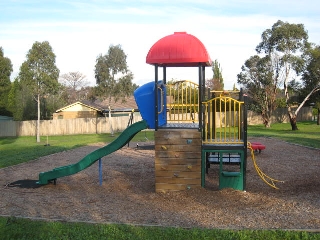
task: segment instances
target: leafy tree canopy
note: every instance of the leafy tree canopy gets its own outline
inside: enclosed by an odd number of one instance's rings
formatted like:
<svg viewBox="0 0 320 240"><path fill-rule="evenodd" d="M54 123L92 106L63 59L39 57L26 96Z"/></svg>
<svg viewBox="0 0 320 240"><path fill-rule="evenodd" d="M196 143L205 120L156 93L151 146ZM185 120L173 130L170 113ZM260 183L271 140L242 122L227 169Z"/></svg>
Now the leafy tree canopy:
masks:
<svg viewBox="0 0 320 240"><path fill-rule="evenodd" d="M6 86L10 85L10 77L13 70L12 66L11 61L10 59L4 56L4 53L2 47L0 47L0 86Z"/></svg>
<svg viewBox="0 0 320 240"><path fill-rule="evenodd" d="M314 91L318 86L320 89L320 46L315 46L314 48L310 49L310 50L307 54L309 58L304 72L302 78L304 85L302 88L302 95L306 95L310 92ZM308 102L310 104L314 104L314 106L317 110L317 124L320 125L320 92L318 89L317 92L315 92L309 97Z"/></svg>
<svg viewBox="0 0 320 240"><path fill-rule="evenodd" d="M219 60L215 60L212 67L213 75L212 79L207 80L206 82L206 86L209 87L210 87L211 90L214 90L219 91L224 89L224 84L223 80L222 71L220 64L218 61Z"/></svg>
<svg viewBox="0 0 320 240"><path fill-rule="evenodd" d="M120 45L111 45L109 48L108 53L104 55L100 54L96 60L95 71L95 75L97 86L95 89L97 95L103 98L109 99L109 104L113 96L116 101L120 98L124 99L132 94L137 86L132 83L133 78L133 74L129 69L127 65L127 56Z"/></svg>
<svg viewBox="0 0 320 240"><path fill-rule="evenodd" d="M11 61L10 59L4 56L4 53L2 47L0 47L0 97L1 95L0 102L0 115L13 115L8 110L7 106L8 102L7 101L8 97L8 93L10 90L11 83L10 81L10 77L13 70L12 66Z"/></svg>
<svg viewBox="0 0 320 240"><path fill-rule="evenodd" d="M266 127L270 127L271 121L271 115L276 106L276 98L279 81L278 77L276 73L278 69L274 69L278 58L275 56L271 56L267 55L261 58L259 55L254 55L249 58L242 67L242 72L238 76L238 83L242 85L247 93L251 101L249 108L250 109L261 114L264 123Z"/></svg>
<svg viewBox="0 0 320 240"><path fill-rule="evenodd" d="M289 82L293 79L297 78L299 74L301 74L305 64L305 57L304 53L309 49L311 45L308 41L308 34L303 24L292 24L278 20L271 28L264 31L261 36L262 41L257 45L256 50L259 53L264 53L269 56L275 54L278 58L276 69L276 73L283 85L287 108L288 108L288 114L292 128L292 130L297 130L296 120L297 112L292 109L290 105Z"/></svg>
<svg viewBox="0 0 320 240"><path fill-rule="evenodd" d="M49 93L53 93L58 87L58 83L59 71L55 64L55 59L56 57L48 41L42 42L35 42L32 47L27 54L27 60L22 64L20 68L19 79L27 84L33 91L35 95L41 95Z"/></svg>

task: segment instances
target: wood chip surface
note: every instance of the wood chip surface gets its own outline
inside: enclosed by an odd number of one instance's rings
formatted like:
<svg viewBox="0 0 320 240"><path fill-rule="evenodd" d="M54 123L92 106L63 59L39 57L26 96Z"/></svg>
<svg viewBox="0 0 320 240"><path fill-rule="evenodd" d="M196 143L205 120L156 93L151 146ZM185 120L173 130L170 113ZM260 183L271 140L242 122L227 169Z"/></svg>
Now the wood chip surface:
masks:
<svg viewBox="0 0 320 240"><path fill-rule="evenodd" d="M168 193L155 193L154 162L155 153L152 142L138 143L141 147L137 149L135 142L103 158L103 184L99 185L98 162L77 174L57 179L57 185L50 184L35 188L26 185L27 181L33 182L38 179L38 174L57 167L75 163L89 153L106 144L101 143L43 157L27 163L0 169L0 215L53 220L110 223L121 223L143 225L186 227L242 229L320 229L320 150L308 148L269 138L250 138L250 142L262 142L267 148L255 156L258 165L264 173L273 178L285 181L277 184L279 190L273 189L261 180L254 168L250 155L248 155L246 191L239 191L231 189L218 190L218 166L212 165L206 178L206 188L200 188Z"/></svg>

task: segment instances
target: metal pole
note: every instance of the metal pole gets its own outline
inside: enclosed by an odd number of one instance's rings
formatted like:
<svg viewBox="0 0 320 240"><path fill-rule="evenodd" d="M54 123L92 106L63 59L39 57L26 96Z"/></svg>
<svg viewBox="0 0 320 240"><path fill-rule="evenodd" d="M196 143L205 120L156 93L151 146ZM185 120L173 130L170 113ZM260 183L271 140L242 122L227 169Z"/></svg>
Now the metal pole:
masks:
<svg viewBox="0 0 320 240"><path fill-rule="evenodd" d="M203 130L202 127L203 127L202 124L202 103L203 99L202 92L203 94L202 86L203 88L202 83L202 69L200 64L198 68L199 72L199 86L198 93L199 91L198 107L199 108L198 111L199 116L198 114L199 124L198 129L199 131Z"/></svg>
<svg viewBox="0 0 320 240"><path fill-rule="evenodd" d="M155 131L159 130L158 129L158 66L159 65L155 64L155 113L154 111L155 119Z"/></svg>

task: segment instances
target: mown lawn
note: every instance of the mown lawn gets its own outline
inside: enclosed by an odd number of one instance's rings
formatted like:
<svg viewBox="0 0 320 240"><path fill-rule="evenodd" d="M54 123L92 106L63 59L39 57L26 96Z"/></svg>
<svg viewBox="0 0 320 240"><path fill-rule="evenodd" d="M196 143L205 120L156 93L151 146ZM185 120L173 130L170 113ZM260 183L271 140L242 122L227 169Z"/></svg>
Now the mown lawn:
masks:
<svg viewBox="0 0 320 240"><path fill-rule="evenodd" d="M316 148L320 148L320 125L316 125L316 122L298 122L298 129L300 130L294 131L291 130L291 125L288 123L278 123L272 124L270 128L265 128L264 125L254 125L248 127L248 137L254 136L263 137L271 137L283 140L288 142L302 145Z"/></svg>
<svg viewBox="0 0 320 240"><path fill-rule="evenodd" d="M35 137L4 137L0 138L0 152L1 156L0 161L0 168L14 165L36 159L40 157L63 151L72 149L94 143L100 142L109 143L113 141L121 133L115 133L113 137L109 134L99 134L77 135L49 136L47 142L47 137L41 137L41 142L37 143ZM153 141L153 131L142 131L137 134L132 140L133 141L141 142L149 140L150 137ZM46 146L48 142L50 146Z"/></svg>
<svg viewBox="0 0 320 240"><path fill-rule="evenodd" d="M66 239L83 239L87 240L94 239L112 239L120 240L125 239L132 240L139 239L162 240L166 239L183 240L217 239L248 240L250 239L255 240L276 240L281 239L285 240L290 239L313 240L320 239L320 234L311 232L301 231L264 230L230 230L208 229L200 229L198 228L190 229L163 227L158 227L136 226L121 224L101 224L79 223L55 222L50 222L16 218L12 217L8 218L0 217L0 239L28 239L36 240L41 239L45 240L52 239L57 239L61 240Z"/></svg>

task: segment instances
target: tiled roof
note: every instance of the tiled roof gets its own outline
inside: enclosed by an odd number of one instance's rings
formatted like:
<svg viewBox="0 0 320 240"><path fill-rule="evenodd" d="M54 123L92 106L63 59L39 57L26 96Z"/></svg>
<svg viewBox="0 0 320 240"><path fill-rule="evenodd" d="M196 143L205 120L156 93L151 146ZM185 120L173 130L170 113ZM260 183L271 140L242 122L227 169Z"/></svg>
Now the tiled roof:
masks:
<svg viewBox="0 0 320 240"><path fill-rule="evenodd" d="M130 96L124 100L122 99L118 99L116 102L114 98L111 98L110 105L111 109L137 109L136 100L135 102L134 96ZM107 109L109 108L109 99L107 99L99 103L100 106L102 106L102 108Z"/></svg>
<svg viewBox="0 0 320 240"><path fill-rule="evenodd" d="M101 112L103 110L100 106L96 105L93 105L90 101L86 103L85 103L82 101L78 101L74 103L66 106L57 110L56 111L56 112L60 112L65 110L69 108L78 104L82 105L95 110L99 112Z"/></svg>
<svg viewBox="0 0 320 240"><path fill-rule="evenodd" d="M68 108L77 104L80 104L95 110L99 112L102 112L109 109L109 99L107 99L103 101L97 100L96 101L84 100L78 101L72 104L66 106L55 111L58 112L68 109ZM133 95L124 100L120 99L116 101L115 100L114 98L111 98L110 105L112 110L130 109L137 109L137 106Z"/></svg>

